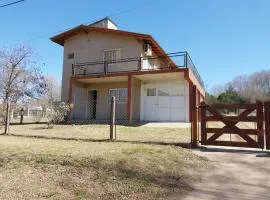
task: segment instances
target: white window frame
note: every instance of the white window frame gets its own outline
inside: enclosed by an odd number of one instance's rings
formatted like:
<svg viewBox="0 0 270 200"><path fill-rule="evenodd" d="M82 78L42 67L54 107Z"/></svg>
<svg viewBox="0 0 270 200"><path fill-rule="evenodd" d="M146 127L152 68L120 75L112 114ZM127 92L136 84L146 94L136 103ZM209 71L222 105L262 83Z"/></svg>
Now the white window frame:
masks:
<svg viewBox="0 0 270 200"><path fill-rule="evenodd" d="M109 89L109 95L108 93L109 101L110 103L111 101L111 96L112 98L111 93L111 91L119 91L120 92L121 89L124 90L126 90L127 92L127 94L126 99L121 100L120 98L119 100L120 94L120 93L119 93L119 97L115 97L116 103L119 104L126 104L128 100L128 92L128 88L114 88L113 89Z"/></svg>
<svg viewBox="0 0 270 200"><path fill-rule="evenodd" d="M114 49L107 49L103 51L103 61L107 61L105 59L105 52L116 51L120 51L120 58L114 59L117 60L122 59L122 49L120 48L116 48ZM115 60L111 60L109 61L113 61Z"/></svg>

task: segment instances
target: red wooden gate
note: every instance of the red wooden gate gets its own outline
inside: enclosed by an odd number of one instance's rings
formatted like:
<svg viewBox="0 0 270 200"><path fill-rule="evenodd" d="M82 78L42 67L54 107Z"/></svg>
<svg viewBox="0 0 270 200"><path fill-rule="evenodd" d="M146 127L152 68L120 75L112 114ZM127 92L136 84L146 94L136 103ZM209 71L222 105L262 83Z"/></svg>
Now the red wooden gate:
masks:
<svg viewBox="0 0 270 200"><path fill-rule="evenodd" d="M200 107L201 107L201 144L204 145L229 146L241 147L260 148L264 147L263 116L263 103L259 102L255 104L223 104L207 105L203 102ZM229 110L242 110L238 115L225 115L219 111L224 109ZM237 124L243 122L253 122L255 128L253 130L250 126L243 128ZM208 127L209 124L220 124L221 121L224 125L223 127L219 125L218 127ZM221 138L227 135L231 138L228 140Z"/></svg>

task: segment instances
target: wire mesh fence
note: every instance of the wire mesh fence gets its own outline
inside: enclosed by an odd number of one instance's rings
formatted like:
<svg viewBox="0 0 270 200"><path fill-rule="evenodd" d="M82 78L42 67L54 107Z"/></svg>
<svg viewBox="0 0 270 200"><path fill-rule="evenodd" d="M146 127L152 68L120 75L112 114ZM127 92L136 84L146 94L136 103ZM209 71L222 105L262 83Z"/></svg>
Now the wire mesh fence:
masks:
<svg viewBox="0 0 270 200"><path fill-rule="evenodd" d="M115 97L115 110L112 114L112 101L107 99L94 98L75 106L68 106L68 109L58 108L45 115L46 120L46 124L38 124L10 125L10 134L18 136L58 139L93 141L108 141L111 139L121 142L148 143L159 144L171 144L189 147L190 143L190 127L183 127L181 123L168 123L164 125L161 123L151 123L143 121L140 121L140 104L137 102L131 102L133 109L129 109L128 103L124 98ZM112 117L116 120L112 123ZM110 136L113 132L113 138ZM54 115L51 113L57 113Z"/></svg>
<svg viewBox="0 0 270 200"><path fill-rule="evenodd" d="M9 108L9 122L12 124L20 124L39 123L44 123L48 122L48 116L50 113L52 109L43 109L41 106L37 107L31 107L30 109L25 106L11 104ZM0 124L4 125L6 118L6 104L2 104L2 109L0 113Z"/></svg>

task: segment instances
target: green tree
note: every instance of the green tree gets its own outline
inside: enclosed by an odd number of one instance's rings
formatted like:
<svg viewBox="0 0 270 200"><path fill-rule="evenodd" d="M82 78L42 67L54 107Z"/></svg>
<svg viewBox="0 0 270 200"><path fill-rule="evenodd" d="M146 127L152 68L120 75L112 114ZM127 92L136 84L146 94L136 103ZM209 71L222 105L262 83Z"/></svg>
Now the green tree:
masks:
<svg viewBox="0 0 270 200"><path fill-rule="evenodd" d="M208 103L210 105L218 103L218 100L216 96L209 93L206 93L205 101L207 105Z"/></svg>
<svg viewBox="0 0 270 200"><path fill-rule="evenodd" d="M220 94L217 99L220 103L238 103L242 104L247 102L247 100L239 96L239 94L237 92L233 87L234 86L229 85L225 92Z"/></svg>

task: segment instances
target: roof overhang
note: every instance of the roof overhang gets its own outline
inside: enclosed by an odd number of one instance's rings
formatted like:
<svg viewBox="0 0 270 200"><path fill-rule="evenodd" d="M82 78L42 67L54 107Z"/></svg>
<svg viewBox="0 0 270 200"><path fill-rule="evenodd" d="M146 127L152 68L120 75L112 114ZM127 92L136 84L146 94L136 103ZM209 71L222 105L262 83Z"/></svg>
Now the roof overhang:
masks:
<svg viewBox="0 0 270 200"><path fill-rule="evenodd" d="M72 37L78 34L83 33L87 34L90 32L98 32L115 34L120 35L127 37L131 37L136 38L150 44L152 47L153 52L158 56L164 56L168 61L171 65L176 67L176 65L166 54L166 53L157 42L151 35L138 33L111 29L95 27L91 27L83 25L81 25L74 28L55 36L51 38L50 39L54 42L62 46L64 46L64 44L67 39Z"/></svg>

